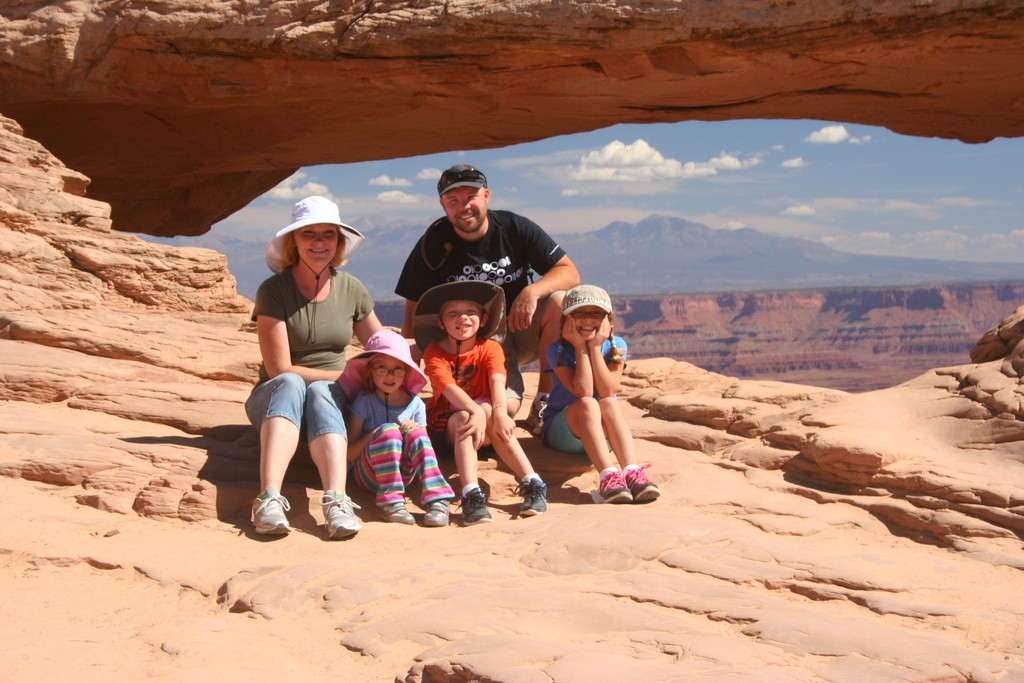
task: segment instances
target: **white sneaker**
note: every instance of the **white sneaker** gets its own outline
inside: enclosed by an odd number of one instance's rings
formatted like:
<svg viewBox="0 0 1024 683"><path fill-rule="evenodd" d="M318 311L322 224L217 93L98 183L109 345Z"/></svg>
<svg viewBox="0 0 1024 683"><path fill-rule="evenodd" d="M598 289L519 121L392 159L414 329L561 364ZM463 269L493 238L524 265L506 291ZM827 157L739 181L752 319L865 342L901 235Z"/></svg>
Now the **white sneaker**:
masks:
<svg viewBox="0 0 1024 683"><path fill-rule="evenodd" d="M326 491L320 500L325 520L327 535L329 539L340 539L354 535L361 529L361 525L353 510L361 508L345 494L338 495L334 490Z"/></svg>
<svg viewBox="0 0 1024 683"><path fill-rule="evenodd" d="M253 501L252 518L256 533L263 534L286 534L291 530L285 513L290 510L289 502L273 487L268 487Z"/></svg>

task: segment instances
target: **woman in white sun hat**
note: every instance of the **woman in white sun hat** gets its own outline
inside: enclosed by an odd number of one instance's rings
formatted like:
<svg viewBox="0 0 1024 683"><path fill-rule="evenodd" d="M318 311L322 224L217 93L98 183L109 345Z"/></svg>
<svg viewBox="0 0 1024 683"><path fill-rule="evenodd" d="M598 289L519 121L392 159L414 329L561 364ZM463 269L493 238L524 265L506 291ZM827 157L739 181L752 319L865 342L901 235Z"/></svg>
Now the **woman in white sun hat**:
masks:
<svg viewBox="0 0 1024 683"><path fill-rule="evenodd" d="M328 539L342 538L353 535L362 527L353 510L356 506L345 493L347 462L347 433L343 414L348 400L336 381L346 366L345 349L355 335L364 343L381 328L369 293L359 280L340 269L364 236L341 221L338 206L326 197L312 196L295 203L291 223L278 232L266 247L266 263L275 274L259 285L252 319L256 322L262 360L258 382L246 403L246 413L260 435L260 493L253 503L252 516L257 534L286 534L290 529L286 515L291 505L281 494L285 473L304 431L311 457L318 470L325 493L320 498Z"/></svg>

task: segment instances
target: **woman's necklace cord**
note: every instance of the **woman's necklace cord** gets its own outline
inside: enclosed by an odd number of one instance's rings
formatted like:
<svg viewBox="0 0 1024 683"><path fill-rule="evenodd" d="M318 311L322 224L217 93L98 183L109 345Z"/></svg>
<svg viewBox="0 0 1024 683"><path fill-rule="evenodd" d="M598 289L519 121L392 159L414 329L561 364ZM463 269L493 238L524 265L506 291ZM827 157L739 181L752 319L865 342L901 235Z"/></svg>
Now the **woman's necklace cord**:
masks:
<svg viewBox="0 0 1024 683"><path fill-rule="evenodd" d="M313 269L306 261L300 258L301 263L306 266L315 277L315 285L312 297L310 297L310 303L312 304L308 318L308 337L310 345L315 345L317 337L316 330L316 314L318 306L317 298L321 289L320 279L325 270L329 269L329 264L318 272Z"/></svg>

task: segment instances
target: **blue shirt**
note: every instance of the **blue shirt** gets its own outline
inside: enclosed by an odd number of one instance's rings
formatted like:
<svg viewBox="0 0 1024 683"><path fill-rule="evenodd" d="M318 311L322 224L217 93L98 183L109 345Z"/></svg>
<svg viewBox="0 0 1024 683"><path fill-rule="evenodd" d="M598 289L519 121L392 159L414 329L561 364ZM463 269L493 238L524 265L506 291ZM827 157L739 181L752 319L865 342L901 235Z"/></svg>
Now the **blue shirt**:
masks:
<svg viewBox="0 0 1024 683"><path fill-rule="evenodd" d="M574 347L560 338L547 349L546 358L547 363L545 372L551 373L553 382L547 405L541 415L544 424L579 398L571 390L564 386L553 368L562 367L575 368L577 364ZM613 343L624 362L627 357L627 345L624 339L618 336L613 336L612 340L606 340L602 343L600 351L607 364ZM595 391L594 398L600 398Z"/></svg>
<svg viewBox="0 0 1024 683"><path fill-rule="evenodd" d="M397 405L393 404L386 406L383 401L376 393L369 393L362 392L356 396L349 408L350 412L362 420L362 432L359 436L363 436L370 433L383 424L388 423L400 424L407 419L412 420L422 426L426 426L426 407L422 399L415 395L407 405Z"/></svg>

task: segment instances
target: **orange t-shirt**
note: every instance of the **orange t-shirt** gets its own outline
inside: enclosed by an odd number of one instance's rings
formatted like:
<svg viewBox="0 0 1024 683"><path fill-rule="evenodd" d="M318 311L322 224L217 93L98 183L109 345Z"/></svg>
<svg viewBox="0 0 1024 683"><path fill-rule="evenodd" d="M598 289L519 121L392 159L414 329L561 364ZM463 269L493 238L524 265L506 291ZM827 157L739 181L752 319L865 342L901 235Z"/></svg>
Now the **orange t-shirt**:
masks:
<svg viewBox="0 0 1024 683"><path fill-rule="evenodd" d="M501 345L494 340L488 339L476 344L472 350L455 355L447 352L436 343L431 343L423 354L425 373L430 381L433 393L427 405L428 426L431 431L443 432L452 411L449 401L443 394L445 388L454 383L476 401L490 402L490 378L496 374L505 374L505 358Z"/></svg>

